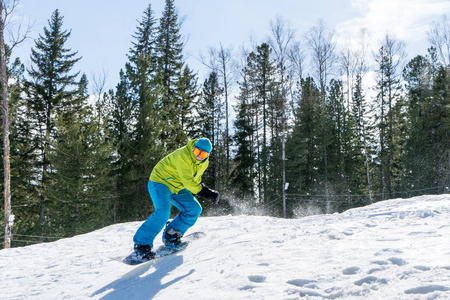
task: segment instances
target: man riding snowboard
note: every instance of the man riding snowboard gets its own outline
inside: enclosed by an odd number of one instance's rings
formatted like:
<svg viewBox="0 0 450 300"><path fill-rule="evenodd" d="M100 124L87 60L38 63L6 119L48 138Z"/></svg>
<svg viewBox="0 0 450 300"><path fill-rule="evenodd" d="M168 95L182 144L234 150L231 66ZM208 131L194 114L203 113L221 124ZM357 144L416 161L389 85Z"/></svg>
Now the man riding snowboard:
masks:
<svg viewBox="0 0 450 300"><path fill-rule="evenodd" d="M135 244L134 249L136 256L143 260L148 260L153 258L155 254L152 250L154 238L157 236L169 219L171 206L173 205L181 211L166 227L163 234L163 242L168 246L176 249L183 246L181 239L189 228L194 225L201 213L202 208L199 202L195 199L193 195L197 195L209 199L214 203L217 203L219 199L219 193L209 188L201 183L201 178L208 166L209 162L209 155L212 150L212 145L209 139L204 138L189 141L187 145L175 151L164 158L155 166L151 173L150 179L148 183L148 188L155 210L152 214L140 227L134 236L133 240Z"/></svg>

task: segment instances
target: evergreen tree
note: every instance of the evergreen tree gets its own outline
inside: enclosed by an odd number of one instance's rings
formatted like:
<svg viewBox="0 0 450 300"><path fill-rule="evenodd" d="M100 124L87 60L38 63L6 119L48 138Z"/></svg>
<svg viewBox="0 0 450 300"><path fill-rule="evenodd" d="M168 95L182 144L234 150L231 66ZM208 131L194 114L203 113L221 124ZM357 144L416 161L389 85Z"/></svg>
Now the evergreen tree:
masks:
<svg viewBox="0 0 450 300"><path fill-rule="evenodd" d="M328 100L326 103L327 134L322 136L327 136L327 156L328 178L333 196L331 199L336 205L335 209L342 211L353 206L354 202L352 198L353 194L362 194L364 182L363 178L364 170L363 154L361 150L362 146L359 142L355 124L353 119L349 111L345 106L345 100L342 83L341 81L331 80L328 92Z"/></svg>
<svg viewBox="0 0 450 300"><path fill-rule="evenodd" d="M196 119L195 128L198 135L194 137L205 137L211 140L213 147L214 154L210 158L210 164L204 175L207 185L213 186L217 189L224 184L224 163L222 137L223 130L224 112L222 111L223 105L223 90L220 86L218 79L217 73L212 72L204 83L201 96L196 105L196 111L198 115Z"/></svg>
<svg viewBox="0 0 450 300"><path fill-rule="evenodd" d="M130 122L128 128L123 131L127 138L118 140L121 149L119 153L120 169L122 173L119 192L121 205L121 211L129 211L121 216L126 219L140 219L148 216L149 211L141 209L150 206L150 201L147 190L148 178L153 167L162 156L160 146L157 142L161 133L160 113L158 103L159 87L156 81L157 65L156 40L157 30L150 4L145 11L142 19L135 32L133 45L128 56L129 61L126 65L126 71L118 87L117 101L131 114L127 117Z"/></svg>
<svg viewBox="0 0 450 300"><path fill-rule="evenodd" d="M191 99L183 99L180 94L179 83L181 77L184 64L182 55L183 45L181 41L180 28L178 21L178 15L174 4L174 0L166 0L164 10L159 24L156 42L158 57L158 68L157 77L158 81L161 86L160 95L161 106L160 113L164 126L161 136L162 144L170 151L174 150L187 141L187 137L180 122L183 113L178 110L179 107L188 107L185 101L191 101Z"/></svg>
<svg viewBox="0 0 450 300"><path fill-rule="evenodd" d="M49 217L52 221L53 231L53 236L61 236L65 237L88 232L102 227L112 223L111 211L113 196L114 179L112 175L112 158L114 149L111 141L107 141L107 133L85 107L83 113L78 112L75 118L68 119L63 114L58 120L58 138L51 143L49 154L49 160L52 164L53 172L48 175L51 181L47 190L48 198L50 202Z"/></svg>
<svg viewBox="0 0 450 300"><path fill-rule="evenodd" d="M197 83L197 75L187 66L185 66L182 71L180 79L179 78L177 89L178 89L179 99L177 109L179 113L179 122L181 127L183 131L187 136L191 137L196 135L195 129L195 117L193 113L194 109L194 105L195 101L199 94Z"/></svg>
<svg viewBox="0 0 450 300"><path fill-rule="evenodd" d="M255 174L254 166L256 162L256 150L253 138L255 130L252 119L252 92L249 84L248 77L245 72L240 87L240 93L237 99L238 101L236 118L234 122L235 132L234 139L236 147L236 153L234 157L234 161L235 167L232 173L232 186L234 187L236 195L242 201L254 202L253 198L255 194L255 186L254 181L256 173Z"/></svg>
<svg viewBox="0 0 450 300"><path fill-rule="evenodd" d="M448 130L449 126L449 101L448 92L449 86L448 71L437 62L436 48L430 48L428 57L418 56L412 59L404 69L404 77L406 81L407 97L407 111L408 119L407 138L403 162L404 166L402 183L405 190L415 190L421 193L442 192L444 186L448 185L449 180L448 176L449 172L448 166L449 156L448 152L449 146ZM405 196L417 195L416 192Z"/></svg>
<svg viewBox="0 0 450 300"><path fill-rule="evenodd" d="M283 185L283 141L282 143L283 135L283 128L284 128L283 124L288 122L283 120L287 111L285 101L287 100L283 96L283 92L280 82L276 81L270 92L269 111L269 127L270 131L269 133L270 139L269 143L270 147L268 151L269 155L268 166L269 164L268 178L270 179L268 183L268 188L266 191L266 199L282 199L282 192L281 188ZM274 200L269 200L274 211L274 214L276 214L275 210L282 207L283 201L273 204ZM286 169L287 167L287 158L286 161ZM288 155L286 151L284 155ZM288 182L285 177L286 182Z"/></svg>
<svg viewBox="0 0 450 300"><path fill-rule="evenodd" d="M408 123L406 144L403 159L404 170L403 171L403 182L402 189L406 190L411 189L420 189L432 186L431 156L427 149L428 138L424 130L424 113L423 111L425 99L431 95L432 74L428 73L431 69L426 58L422 56L417 56L408 63L403 72L403 76L406 81L406 85L407 96L406 107L409 123Z"/></svg>
<svg viewBox="0 0 450 300"><path fill-rule="evenodd" d="M48 23L49 28L44 27L44 34L39 36L35 43L35 48L32 49L31 58L32 66L28 71L30 79L25 82L25 91L27 95L27 103L30 114L31 126L34 130L32 142L35 146L34 153L37 157L36 168L38 172L35 187L39 194L39 199L32 199L39 202L39 209L35 213L39 215L38 229L36 234L42 237L44 231L44 227L47 223L49 202L46 192L48 182L47 175L53 169L48 159L48 146L55 134L55 116L64 112L64 107L71 102L77 103L80 90L79 86L85 83L77 81L78 73L71 74L73 67L80 58L76 57L77 53L65 48L65 44L70 36L71 32L63 29L63 18L56 9ZM41 237L37 241L42 241Z"/></svg>
<svg viewBox="0 0 450 300"><path fill-rule="evenodd" d="M37 177L38 179L38 173L35 167L35 163L36 157L34 152L35 146L32 141L33 131L29 117L29 112L25 101L22 97L23 85L23 75L25 71L24 65L17 58L9 70L10 72L9 78L10 84L8 90L10 94L11 150L11 180L13 184L11 187L12 196L14 200L14 205L20 206L20 210L14 211L15 221L13 229L15 234L28 235L35 235L36 231L33 225L39 222L38 215L36 212L38 208L36 199L39 197L38 192L34 185Z"/></svg>
<svg viewBox="0 0 450 300"><path fill-rule="evenodd" d="M376 89L377 93L376 101L375 116L379 133L379 161L380 168L379 173L381 193L381 200L388 199L395 196L394 192L397 188L395 183L398 178L399 154L402 150L401 140L399 134L402 124L401 116L402 109L401 88L399 74L399 69L403 55L403 49L404 45L387 34L376 58L378 64Z"/></svg>
<svg viewBox="0 0 450 300"><path fill-rule="evenodd" d="M115 162L116 182L116 186L117 196L113 211L114 216L114 221L136 220L135 206L130 203L133 199L129 197L132 193L133 185L129 184L129 174L134 164L133 157L128 153L133 150L132 143L132 134L135 122L132 98L130 94L131 89L130 84L122 70L120 72L120 82L116 87L116 91L110 91L108 98L111 104L111 115L109 121L109 132L112 139L117 150L117 157Z"/></svg>
<svg viewBox="0 0 450 300"><path fill-rule="evenodd" d="M271 50L268 44L264 43L257 47L256 51L249 54L247 61L247 70L249 74L249 80L251 87L255 92L254 102L253 105L254 109L255 139L257 155L257 164L258 192L259 200L264 203L266 202L269 194L269 172L270 151L273 145L270 138L273 131L270 129L270 125L275 125L270 121L275 119L278 112L272 100L277 99L271 96L275 87L274 77L275 73L274 63L270 58Z"/></svg>
<svg viewBox="0 0 450 300"><path fill-rule="evenodd" d="M129 76L133 78L136 82L141 84L134 87L136 94L141 98L136 100L143 103L142 99L145 95L145 88L150 88L149 84L143 86L143 82L147 82L155 77L157 64L156 39L157 34L156 21L154 17L154 13L150 3L143 15L142 19L136 29L135 34L133 37L136 40L132 42L133 47L132 47L128 56L130 63L127 69Z"/></svg>
<svg viewBox="0 0 450 300"><path fill-rule="evenodd" d="M281 99L279 88L275 81L275 72L274 61L270 58L271 50L269 44L263 43L246 57L246 64L243 70L243 80L240 87L241 91L237 108L238 120L235 121L236 132L235 139L238 148L237 157L234 162L237 166L233 173L233 182L237 185L237 178L241 178L246 175L248 179L244 181L244 185L239 184L238 191L247 197L255 195L259 205L269 204L269 199L274 199L279 196L281 155L281 122L282 118ZM241 159L247 159L255 164L250 169L247 161L241 161ZM243 187L253 189L245 192ZM276 208L272 202L271 207Z"/></svg>
<svg viewBox="0 0 450 300"><path fill-rule="evenodd" d="M286 145L286 157L288 161L286 172L286 178L289 183L289 189L298 191L298 197L305 200L298 203L305 204L311 200L319 201L308 196L322 192L318 184L318 179L320 179L320 163L323 159L322 148L320 142L320 131L322 126L323 119L321 95L319 90L311 77L301 80L300 93L297 100L298 102L297 109L294 113L294 123L292 131L287 140ZM292 208L287 211L295 210Z"/></svg>
<svg viewBox="0 0 450 300"><path fill-rule="evenodd" d="M432 91L431 95L425 101L423 105L424 121L424 130L427 135L427 143L428 153L432 153L433 157L432 159L433 175L434 180L433 184L437 193L442 193L446 187L450 184L450 100L450 68L442 66L438 68L436 75L433 80Z"/></svg>

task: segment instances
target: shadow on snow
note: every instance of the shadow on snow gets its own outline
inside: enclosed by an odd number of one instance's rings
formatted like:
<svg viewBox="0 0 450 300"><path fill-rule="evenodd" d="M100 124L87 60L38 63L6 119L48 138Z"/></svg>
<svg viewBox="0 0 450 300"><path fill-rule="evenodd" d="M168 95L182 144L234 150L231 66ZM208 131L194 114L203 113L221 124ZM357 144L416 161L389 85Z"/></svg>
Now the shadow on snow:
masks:
<svg viewBox="0 0 450 300"><path fill-rule="evenodd" d="M154 263L145 263L136 267L118 279L93 293L90 297L109 291L101 300L144 299L151 299L155 296L162 290L175 283L192 274L194 270L190 270L187 274L183 275L163 284L162 283L163 278L178 267L183 263L183 255L177 255ZM155 271L142 277L146 272L154 266Z"/></svg>

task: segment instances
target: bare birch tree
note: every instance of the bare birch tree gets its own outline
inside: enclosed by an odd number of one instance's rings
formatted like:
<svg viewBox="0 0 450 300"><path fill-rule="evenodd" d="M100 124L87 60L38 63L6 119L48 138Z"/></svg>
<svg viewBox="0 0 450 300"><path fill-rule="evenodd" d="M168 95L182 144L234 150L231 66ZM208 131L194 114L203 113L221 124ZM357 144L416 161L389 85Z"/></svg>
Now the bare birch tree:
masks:
<svg viewBox="0 0 450 300"><path fill-rule="evenodd" d="M281 98L282 130L281 134L282 166L282 190L283 212L283 217L287 217L286 210L286 172L285 161L286 123L286 106L287 100L288 78L286 70L288 69L288 54L294 38L294 32L287 24L285 20L280 17L278 17L275 21L270 23L272 36L269 39L269 43L272 48L276 58L277 67L280 85L281 87Z"/></svg>
<svg viewBox="0 0 450 300"><path fill-rule="evenodd" d="M0 0L0 64L1 100L1 108L3 120L2 121L3 146L4 186L4 196L5 204L4 208L5 212L5 225L4 248L10 248L11 244L11 229L14 218L11 209L11 192L10 151L10 143L9 136L10 132L9 125L9 108L8 85L8 79L6 61L9 55L6 51L5 46L5 32L9 18L14 10L18 3L18 0L14 0L10 1L6 0ZM9 51L10 51L27 37L28 32L30 31L31 25L29 25L24 34L20 34L20 25L16 36L10 30L10 35L12 38L12 42Z"/></svg>
<svg viewBox="0 0 450 300"><path fill-rule="evenodd" d="M310 49L311 53L313 69L316 74L316 78L319 84L323 99L325 99L325 93L329 75L331 74L333 67L337 60L335 52L336 45L334 41L335 31L327 29L323 21L324 20L319 20L316 25L311 28L306 37L307 43Z"/></svg>
<svg viewBox="0 0 450 300"><path fill-rule="evenodd" d="M341 50L340 55L340 70L341 68L340 74L344 77L344 81L343 85L345 88L344 92L347 98L347 108L350 112L351 106L351 102L355 77L356 57L355 53L350 45L349 45Z"/></svg>
<svg viewBox="0 0 450 300"><path fill-rule="evenodd" d="M428 37L430 42L436 49L441 61L444 67L450 65L450 23L447 15L443 15L441 21L442 22L433 22L430 30L428 33Z"/></svg>
<svg viewBox="0 0 450 300"><path fill-rule="evenodd" d="M295 109L293 101L294 96L293 95L296 87L300 88L301 84L300 83L303 77L304 67L305 56L304 55L303 50L299 42L295 42L290 49L288 55L289 60L291 64L289 71L289 77L291 78L289 87L291 100L291 107L293 111Z"/></svg>
<svg viewBox="0 0 450 300"><path fill-rule="evenodd" d="M367 62L368 40L368 31L364 28L360 30L359 39L359 43L360 48L356 50L355 55L355 69L357 80L359 80L360 89L356 91L358 93L357 97L362 101L364 97L363 97L362 93L363 85L362 81L364 76L368 69ZM360 103L357 107L358 121L359 119L360 124L358 124L361 130L362 139L364 147L364 156L366 171L366 179L368 188L369 198L369 203L372 203L372 196L370 176L369 162L368 147L368 139L366 129L364 104Z"/></svg>
<svg viewBox="0 0 450 300"><path fill-rule="evenodd" d="M107 115L107 112L108 108L105 102L105 99L104 94L106 91L106 83L108 76L107 72L103 69L102 72L98 74L92 74L92 83L93 81L92 94L95 96L94 103L96 110L99 123L100 122L101 122L103 118Z"/></svg>

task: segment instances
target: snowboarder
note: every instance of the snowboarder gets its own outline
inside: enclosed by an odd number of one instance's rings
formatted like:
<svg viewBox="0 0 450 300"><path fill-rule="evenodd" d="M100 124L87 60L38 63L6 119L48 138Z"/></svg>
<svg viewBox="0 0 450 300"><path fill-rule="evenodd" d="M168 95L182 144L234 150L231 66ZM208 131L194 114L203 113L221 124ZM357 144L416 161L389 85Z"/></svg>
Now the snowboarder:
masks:
<svg viewBox="0 0 450 300"><path fill-rule="evenodd" d="M154 238L156 237L166 224L163 234L163 241L168 247L179 248L183 247L181 239L187 230L194 225L202 211L202 207L193 195L197 195L210 200L216 205L219 199L219 193L209 188L205 185L201 183L201 178L208 166L209 162L209 155L212 150L212 145L209 139L205 138L188 141L187 145L175 151L164 158L155 166L151 173L150 179L148 183L148 188L155 210L152 214L139 228L133 238L135 255L144 260L148 260L153 258L155 254L152 250ZM171 204L179 209L180 213L169 223L170 211Z"/></svg>

